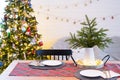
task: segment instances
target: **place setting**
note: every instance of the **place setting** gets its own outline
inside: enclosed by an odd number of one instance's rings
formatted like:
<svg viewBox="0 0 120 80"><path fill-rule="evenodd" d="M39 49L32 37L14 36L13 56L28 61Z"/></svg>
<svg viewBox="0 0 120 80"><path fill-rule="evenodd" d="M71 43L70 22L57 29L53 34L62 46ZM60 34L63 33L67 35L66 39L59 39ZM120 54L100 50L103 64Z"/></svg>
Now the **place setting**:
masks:
<svg viewBox="0 0 120 80"><path fill-rule="evenodd" d="M120 74L110 70L104 71L104 70L90 69L83 69L85 70L80 70L75 73L75 77L76 77L82 80L117 80L117 77L120 76Z"/></svg>
<svg viewBox="0 0 120 80"><path fill-rule="evenodd" d="M31 68L36 69L55 69L63 67L65 64L64 62L57 60L44 60L40 61L37 60L30 62L29 65Z"/></svg>

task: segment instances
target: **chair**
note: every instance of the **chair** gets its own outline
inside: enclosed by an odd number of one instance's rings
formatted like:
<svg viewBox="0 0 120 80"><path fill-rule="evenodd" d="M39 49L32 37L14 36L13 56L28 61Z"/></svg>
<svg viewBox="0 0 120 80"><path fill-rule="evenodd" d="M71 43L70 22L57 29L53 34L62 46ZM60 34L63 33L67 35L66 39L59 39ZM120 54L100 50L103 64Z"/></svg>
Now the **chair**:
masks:
<svg viewBox="0 0 120 80"><path fill-rule="evenodd" d="M44 58L45 60L48 55L49 59L58 60L68 60L71 56L71 58L73 61L75 65L77 65L73 57L72 56L72 50L68 49L46 49L42 50L36 50L36 54L38 57L39 55L42 60L43 60Z"/></svg>

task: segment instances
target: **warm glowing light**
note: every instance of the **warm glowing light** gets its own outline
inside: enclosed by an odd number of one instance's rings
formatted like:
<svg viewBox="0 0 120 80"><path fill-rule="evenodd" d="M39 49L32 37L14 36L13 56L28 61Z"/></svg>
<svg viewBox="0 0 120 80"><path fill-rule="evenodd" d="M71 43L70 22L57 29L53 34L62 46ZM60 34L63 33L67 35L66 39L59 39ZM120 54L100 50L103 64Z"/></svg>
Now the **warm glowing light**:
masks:
<svg viewBox="0 0 120 80"><path fill-rule="evenodd" d="M96 60L94 61L96 62L91 62L86 60L82 61L84 60L78 60L77 63L79 65L92 66L98 66L103 64L103 61L99 59L98 59Z"/></svg>
<svg viewBox="0 0 120 80"><path fill-rule="evenodd" d="M83 64L86 65L96 65L95 61L91 61L86 59L87 60L83 60Z"/></svg>

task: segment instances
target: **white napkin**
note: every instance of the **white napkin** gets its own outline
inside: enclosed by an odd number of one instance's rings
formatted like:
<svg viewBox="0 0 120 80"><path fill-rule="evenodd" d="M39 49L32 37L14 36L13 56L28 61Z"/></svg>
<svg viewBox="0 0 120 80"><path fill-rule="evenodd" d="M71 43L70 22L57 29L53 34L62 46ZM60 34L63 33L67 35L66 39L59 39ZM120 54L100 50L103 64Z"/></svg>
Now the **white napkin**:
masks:
<svg viewBox="0 0 120 80"><path fill-rule="evenodd" d="M33 61L29 63L29 65L34 66L40 66L40 62L38 61Z"/></svg>
<svg viewBox="0 0 120 80"><path fill-rule="evenodd" d="M105 78L109 78L116 77L120 76L120 74L112 71L110 70L111 71L106 71L102 72L105 74L100 74L101 77Z"/></svg>

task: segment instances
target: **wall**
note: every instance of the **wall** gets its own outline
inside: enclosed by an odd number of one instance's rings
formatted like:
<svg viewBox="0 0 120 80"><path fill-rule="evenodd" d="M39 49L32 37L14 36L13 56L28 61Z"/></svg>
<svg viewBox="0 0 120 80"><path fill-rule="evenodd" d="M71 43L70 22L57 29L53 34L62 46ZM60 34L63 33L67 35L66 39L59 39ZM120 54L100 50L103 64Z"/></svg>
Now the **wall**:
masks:
<svg viewBox="0 0 120 80"><path fill-rule="evenodd" d="M65 37L69 37L69 32L71 32L73 33L80 29L82 26L79 24L83 21L86 13L91 19L95 17L97 18L97 23L99 24L95 27L101 28L101 27L109 29L108 33L107 31L108 36L112 37L115 36L119 36L120 32L120 21L119 23L120 17L120 0L36 0L32 0L32 7L33 7L35 11L34 15L36 16L39 23L38 26L39 33L43 34L42 35L42 39L44 43L43 49L44 48L53 48L51 47L58 48L67 48L68 46L66 42L63 41L67 38ZM60 45L58 45L56 47L56 43Z"/></svg>

